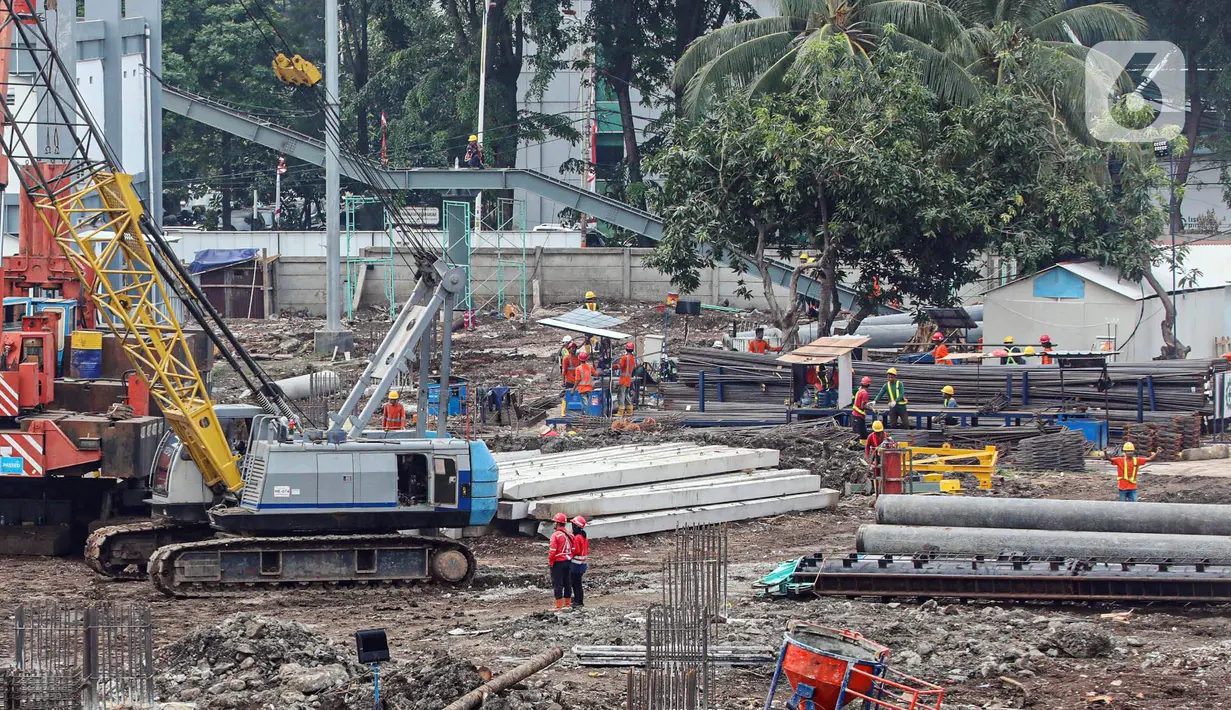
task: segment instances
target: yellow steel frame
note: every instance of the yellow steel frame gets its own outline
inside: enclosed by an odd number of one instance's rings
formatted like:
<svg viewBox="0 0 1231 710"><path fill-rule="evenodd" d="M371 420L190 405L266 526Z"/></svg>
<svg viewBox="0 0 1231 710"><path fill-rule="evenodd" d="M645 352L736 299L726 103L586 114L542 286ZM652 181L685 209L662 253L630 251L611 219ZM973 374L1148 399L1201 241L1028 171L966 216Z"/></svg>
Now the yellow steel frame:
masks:
<svg viewBox="0 0 1231 710"><path fill-rule="evenodd" d="M996 470L998 451L995 446L988 446L983 449L955 449L946 444L941 447L902 446L911 452L911 465L915 471L936 473L959 472L970 473L978 479L980 489L988 490L992 489L992 476ZM957 461L975 459L976 463L957 463Z"/></svg>
<svg viewBox="0 0 1231 710"><path fill-rule="evenodd" d="M171 308L166 286L155 268L154 258L139 223L145 209L132 186L132 176L124 173L96 171L73 180L50 177L43 183L52 189L39 189L36 184L25 184L40 217L63 250L82 283L92 271L95 285L88 291L100 319L117 336L137 372L145 379L166 420L196 463L207 485L214 487L221 484L234 493L244 485L236 462L176 315Z"/></svg>

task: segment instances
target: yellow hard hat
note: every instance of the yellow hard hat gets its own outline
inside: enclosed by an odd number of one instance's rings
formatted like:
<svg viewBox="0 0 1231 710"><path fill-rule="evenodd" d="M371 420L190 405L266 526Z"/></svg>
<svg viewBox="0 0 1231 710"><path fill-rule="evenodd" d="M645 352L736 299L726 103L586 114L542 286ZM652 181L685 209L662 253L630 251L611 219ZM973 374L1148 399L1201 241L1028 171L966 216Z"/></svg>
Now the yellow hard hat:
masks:
<svg viewBox="0 0 1231 710"><path fill-rule="evenodd" d="M592 299L596 298L595 292L591 291L587 291L585 295L586 300L587 299Z"/></svg>
<svg viewBox="0 0 1231 710"><path fill-rule="evenodd" d="M891 367L886 372L886 374L897 375L898 373L896 369L897 368Z"/></svg>
<svg viewBox="0 0 1231 710"><path fill-rule="evenodd" d="M473 134L471 135L470 135L468 140L471 141L478 141L478 136Z"/></svg>
<svg viewBox="0 0 1231 710"><path fill-rule="evenodd" d="M1022 352L1026 355L1035 355L1035 349L1031 346L1026 346Z"/></svg>
<svg viewBox="0 0 1231 710"><path fill-rule="evenodd" d="M1003 341L1003 343L1008 344L1013 344L1014 342L1014 338L1010 335L1011 336L1006 336Z"/></svg>
<svg viewBox="0 0 1231 710"><path fill-rule="evenodd" d="M400 394L396 391L391 391L388 395L388 399L393 400L395 400L399 399Z"/></svg>
<svg viewBox="0 0 1231 710"><path fill-rule="evenodd" d="M946 385L941 390L943 394L954 395L955 391L952 385Z"/></svg>
<svg viewBox="0 0 1231 710"><path fill-rule="evenodd" d="M883 431L884 427L883 423L878 420L873 422L872 429L877 432Z"/></svg>
<svg viewBox="0 0 1231 710"><path fill-rule="evenodd" d="M1122 448L1126 452L1131 452L1135 451L1135 445L1131 442L1125 442Z"/></svg>

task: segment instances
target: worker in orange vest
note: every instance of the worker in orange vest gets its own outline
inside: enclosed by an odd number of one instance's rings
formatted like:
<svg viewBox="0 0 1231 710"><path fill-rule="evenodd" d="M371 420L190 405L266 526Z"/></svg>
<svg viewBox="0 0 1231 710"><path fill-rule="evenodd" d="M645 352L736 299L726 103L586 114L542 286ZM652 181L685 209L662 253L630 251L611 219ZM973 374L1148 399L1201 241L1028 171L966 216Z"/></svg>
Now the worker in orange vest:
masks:
<svg viewBox="0 0 1231 710"><path fill-rule="evenodd" d="M564 336L562 340L562 347L559 354L561 373L563 378L564 386L567 388L574 384L574 372L578 362L576 359L576 344L571 336Z"/></svg>
<svg viewBox="0 0 1231 710"><path fill-rule="evenodd" d="M764 354L770 351L777 351L781 349L770 347L769 343L764 338L764 334L765 328L759 327L754 330L754 337L749 343L749 353Z"/></svg>
<svg viewBox="0 0 1231 710"><path fill-rule="evenodd" d="M634 409L631 395L632 389L632 377L637 365L635 354L635 344L631 342L625 344L625 354L616 362L615 369L618 376L618 403L617 416L632 415Z"/></svg>
<svg viewBox="0 0 1231 710"><path fill-rule="evenodd" d="M1135 445L1131 442L1125 442L1122 448L1124 455L1120 457L1114 457L1109 459L1117 468L1119 500L1125 502L1136 502L1138 498L1138 473L1143 466L1157 457L1157 452L1146 458L1135 456Z"/></svg>
<svg viewBox="0 0 1231 710"><path fill-rule="evenodd" d="M854 396L850 420L852 428L861 440L868 437L867 423L867 414L870 408L870 397L869 388L872 383L870 376L863 376L859 389Z"/></svg>
<svg viewBox="0 0 1231 710"><path fill-rule="evenodd" d="M579 363L574 370L574 388L576 392L584 396L593 392L595 379L598 375L598 371L593 365L589 363L589 353L584 351L577 356Z"/></svg>
<svg viewBox="0 0 1231 710"><path fill-rule="evenodd" d="M949 350L946 344L944 335L938 331L932 335L932 340L935 345L932 352L934 364L943 365L953 365L953 362L947 358L949 354Z"/></svg>
<svg viewBox="0 0 1231 710"><path fill-rule="evenodd" d="M1040 364L1047 365L1053 364L1053 358L1049 355L1053 351L1054 345L1047 334L1043 334L1040 338L1040 342L1043 352L1040 360Z"/></svg>
<svg viewBox="0 0 1231 710"><path fill-rule="evenodd" d="M571 606L571 561L573 557L573 552L572 548L573 540L566 527L568 520L564 513L557 513L553 519L556 524L549 543L549 555L548 560L552 582L555 601L554 611L558 611Z"/></svg>
<svg viewBox="0 0 1231 710"><path fill-rule="evenodd" d="M596 312L597 310L596 294L592 291L587 291L585 295L585 302L584 306L587 310Z"/></svg>
<svg viewBox="0 0 1231 710"><path fill-rule="evenodd" d="M399 400L399 393L396 391L391 391L388 395L388 401L382 406L382 426L385 431L401 430L405 428L406 414L405 409Z"/></svg>
<svg viewBox="0 0 1231 710"><path fill-rule="evenodd" d="M572 599L566 606L584 607L584 600L583 577L588 568L588 556L589 546L588 537L585 529L586 521L584 517L578 515L571 520L573 529L572 546L573 555L571 561L570 575Z"/></svg>

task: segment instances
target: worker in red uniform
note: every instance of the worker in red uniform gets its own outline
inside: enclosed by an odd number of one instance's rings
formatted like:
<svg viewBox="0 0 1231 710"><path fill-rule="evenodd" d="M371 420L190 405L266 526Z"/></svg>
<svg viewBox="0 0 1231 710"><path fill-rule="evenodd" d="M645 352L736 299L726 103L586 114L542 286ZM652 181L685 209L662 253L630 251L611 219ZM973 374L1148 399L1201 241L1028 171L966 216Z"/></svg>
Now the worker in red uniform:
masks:
<svg viewBox="0 0 1231 710"><path fill-rule="evenodd" d="M584 607L583 575L588 571L588 556L589 548L588 537L585 529L586 519L579 515L572 519L573 532L572 543L572 554L570 574L572 601L565 606Z"/></svg>
<svg viewBox="0 0 1231 710"><path fill-rule="evenodd" d="M764 337L765 328L759 327L754 330L754 337L749 343L749 352L757 354L765 354L771 351L779 351L780 348L771 347Z"/></svg>
<svg viewBox="0 0 1231 710"><path fill-rule="evenodd" d="M938 331L932 335L932 339L934 346L932 353L934 364L943 365L953 365L953 362L947 358L949 354L949 350L945 342L944 335Z"/></svg>
<svg viewBox="0 0 1231 710"><path fill-rule="evenodd" d="M399 393L396 391L391 391L388 395L388 401L382 406L382 426L385 431L403 430L405 426L406 414L405 409L399 400Z"/></svg>
<svg viewBox="0 0 1231 710"><path fill-rule="evenodd" d="M625 344L625 353L616 363L615 370L618 375L618 403L617 416L633 415L632 389L632 378L637 366L635 354L635 345L632 341Z"/></svg>
<svg viewBox="0 0 1231 710"><path fill-rule="evenodd" d="M866 439L868 435L867 424L867 415L870 408L870 397L869 388L872 382L870 377L864 376L861 381L860 387L854 396L851 415L851 423L853 431L862 439Z"/></svg>
<svg viewBox="0 0 1231 710"><path fill-rule="evenodd" d="M1043 334L1040 338L1040 343L1043 353L1040 360L1040 364L1047 365L1053 364L1053 358L1049 355L1052 353L1054 346L1050 338L1047 334Z"/></svg>
<svg viewBox="0 0 1231 710"><path fill-rule="evenodd" d="M1157 456L1157 452L1148 457L1135 457L1135 445L1131 442L1125 442L1122 448L1124 456L1109 458L1117 469L1119 500L1125 502L1136 502L1138 498L1138 473L1142 467Z"/></svg>
<svg viewBox="0 0 1231 710"><path fill-rule="evenodd" d="M882 451L884 445L891 440L884 428L883 422L877 420L872 423L872 432L868 435L865 447L865 458L870 465L873 477L878 478L881 473Z"/></svg>
<svg viewBox="0 0 1231 710"><path fill-rule="evenodd" d="M555 611L570 607L572 595L571 590L571 561L573 557L573 538L567 530L568 517L563 513L557 513L553 519L556 525L549 542L549 555L548 560L551 576L555 601Z"/></svg>

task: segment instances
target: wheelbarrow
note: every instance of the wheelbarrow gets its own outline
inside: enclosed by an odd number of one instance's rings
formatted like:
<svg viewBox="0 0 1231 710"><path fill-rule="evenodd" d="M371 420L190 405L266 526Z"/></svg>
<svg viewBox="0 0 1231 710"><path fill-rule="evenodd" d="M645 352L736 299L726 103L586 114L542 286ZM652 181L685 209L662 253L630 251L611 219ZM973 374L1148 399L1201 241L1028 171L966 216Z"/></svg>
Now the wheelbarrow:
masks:
<svg viewBox="0 0 1231 710"><path fill-rule="evenodd" d="M766 701L765 710L774 710L773 701L779 683L784 675L794 692L786 706L787 710L841 710L851 703L861 701L861 710L939 710L946 689L893 670L888 664L889 649L850 630L841 630L801 621L790 621Z"/></svg>

